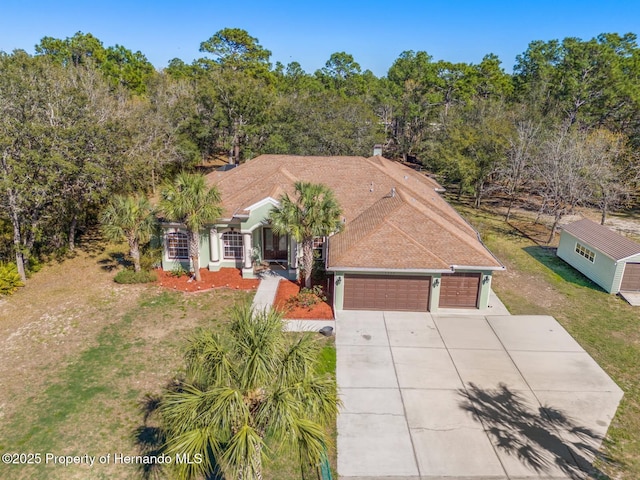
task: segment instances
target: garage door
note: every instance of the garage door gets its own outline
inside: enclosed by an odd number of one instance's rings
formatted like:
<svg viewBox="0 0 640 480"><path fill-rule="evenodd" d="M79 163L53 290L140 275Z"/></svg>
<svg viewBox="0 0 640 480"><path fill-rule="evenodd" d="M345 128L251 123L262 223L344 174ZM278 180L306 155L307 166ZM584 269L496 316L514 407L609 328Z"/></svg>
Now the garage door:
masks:
<svg viewBox="0 0 640 480"><path fill-rule="evenodd" d="M640 291L640 263L626 263L625 268L620 288L621 291Z"/></svg>
<svg viewBox="0 0 640 480"><path fill-rule="evenodd" d="M443 274L441 279L440 296L439 306L453 308L476 308L478 303L478 298L481 274L477 273L454 273L452 274Z"/></svg>
<svg viewBox="0 0 640 480"><path fill-rule="evenodd" d="M365 275L345 274L344 299L343 308L349 310L390 310L413 311L428 311L431 277L392 276L376 275Z"/></svg>

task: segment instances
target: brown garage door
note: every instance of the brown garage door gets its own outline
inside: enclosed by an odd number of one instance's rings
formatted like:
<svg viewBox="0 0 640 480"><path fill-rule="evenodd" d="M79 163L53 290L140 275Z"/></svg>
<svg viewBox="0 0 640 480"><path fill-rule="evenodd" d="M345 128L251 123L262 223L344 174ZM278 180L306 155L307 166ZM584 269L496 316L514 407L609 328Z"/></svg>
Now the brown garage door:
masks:
<svg viewBox="0 0 640 480"><path fill-rule="evenodd" d="M640 291L640 263L626 263L625 268L620 288L620 290L625 291Z"/></svg>
<svg viewBox="0 0 640 480"><path fill-rule="evenodd" d="M439 307L468 308L477 308L481 274L477 273L454 273L452 274L443 274L441 280Z"/></svg>
<svg viewBox="0 0 640 480"><path fill-rule="evenodd" d="M365 275L345 274L344 299L343 308L353 310L390 310L413 311L428 311L431 277L392 276L376 275Z"/></svg>

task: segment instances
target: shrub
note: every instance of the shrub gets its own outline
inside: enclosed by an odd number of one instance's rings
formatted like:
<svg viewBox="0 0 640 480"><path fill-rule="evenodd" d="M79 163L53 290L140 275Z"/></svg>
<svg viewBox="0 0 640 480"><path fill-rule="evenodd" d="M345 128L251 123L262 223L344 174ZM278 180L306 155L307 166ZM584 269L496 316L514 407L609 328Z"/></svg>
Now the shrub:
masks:
<svg viewBox="0 0 640 480"><path fill-rule="evenodd" d="M146 283L153 282L157 280L157 276L155 272L143 270L139 272L130 269L126 269L118 272L114 278L114 282L121 284L129 284Z"/></svg>
<svg viewBox="0 0 640 480"><path fill-rule="evenodd" d="M286 304L286 308L289 309L299 307L311 309L315 305L328 299L324 294L322 287L320 285L316 285L311 288L302 288L298 294L287 299Z"/></svg>
<svg viewBox="0 0 640 480"><path fill-rule="evenodd" d="M180 277L185 276L189 274L190 273L186 271L181 264L179 264L173 268L170 272L170 276L179 278Z"/></svg>
<svg viewBox="0 0 640 480"><path fill-rule="evenodd" d="M0 263L0 295L12 295L20 287L24 286L17 269L16 263Z"/></svg>

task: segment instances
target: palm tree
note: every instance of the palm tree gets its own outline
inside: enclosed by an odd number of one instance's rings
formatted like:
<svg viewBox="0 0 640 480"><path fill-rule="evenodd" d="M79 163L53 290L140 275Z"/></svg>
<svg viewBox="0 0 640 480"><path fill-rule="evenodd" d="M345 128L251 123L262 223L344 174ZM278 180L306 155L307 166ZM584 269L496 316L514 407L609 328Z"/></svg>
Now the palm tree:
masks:
<svg viewBox="0 0 640 480"><path fill-rule="evenodd" d="M271 211L270 218L274 232L278 234L290 234L302 247L302 264L305 277L305 287L310 288L313 265L313 241L314 237L326 236L332 233L340 231L342 227L341 217L342 211L331 189L322 184L315 184L308 182L296 182L294 186L297 197L294 201L285 193L279 200L280 205Z"/></svg>
<svg viewBox="0 0 640 480"><path fill-rule="evenodd" d="M335 417L339 404L334 380L327 374L318 374L316 366L319 356L320 343L309 333L297 337L285 332L281 314L275 309L256 311L247 303L232 307L230 326L222 333L201 330L191 338L186 355L186 379L164 395L160 409L163 427L166 434L165 452L169 455L180 453L202 461L175 465L179 479L213 475L217 467L230 479L255 480L262 478L262 461L269 453L287 450L296 453L302 467L318 466L324 457L327 440L324 429Z"/></svg>
<svg viewBox="0 0 640 480"><path fill-rule="evenodd" d="M199 233L205 224L214 222L221 215L220 198L219 192L215 186L207 188L205 176L199 174L182 172L178 174L173 182L166 183L161 191L160 209L169 220L185 224L189 240L189 256L195 275L196 281L200 281L199 240Z"/></svg>
<svg viewBox="0 0 640 480"><path fill-rule="evenodd" d="M115 195L100 215L103 234L111 241L120 241L124 239L128 242L129 253L134 263L134 269L137 273L141 270L140 261L140 245L148 241L155 228L156 222L151 204L145 197L137 196L127 196Z"/></svg>

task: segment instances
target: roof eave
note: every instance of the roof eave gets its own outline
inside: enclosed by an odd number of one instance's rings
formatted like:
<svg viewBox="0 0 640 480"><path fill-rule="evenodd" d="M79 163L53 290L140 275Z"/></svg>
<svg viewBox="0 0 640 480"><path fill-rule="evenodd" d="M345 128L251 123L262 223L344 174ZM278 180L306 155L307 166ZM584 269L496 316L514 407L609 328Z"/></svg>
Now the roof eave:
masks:
<svg viewBox="0 0 640 480"><path fill-rule="evenodd" d="M333 267L329 267L325 270L333 272L343 271L348 272L360 272L383 273L450 273L452 269L412 269L392 268L370 267L360 267L338 266Z"/></svg>

